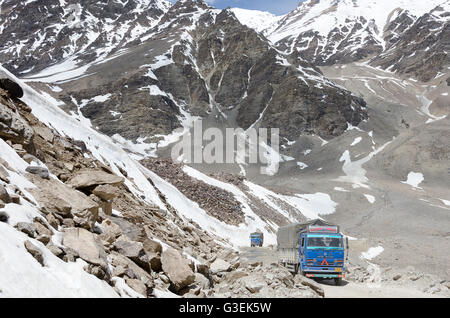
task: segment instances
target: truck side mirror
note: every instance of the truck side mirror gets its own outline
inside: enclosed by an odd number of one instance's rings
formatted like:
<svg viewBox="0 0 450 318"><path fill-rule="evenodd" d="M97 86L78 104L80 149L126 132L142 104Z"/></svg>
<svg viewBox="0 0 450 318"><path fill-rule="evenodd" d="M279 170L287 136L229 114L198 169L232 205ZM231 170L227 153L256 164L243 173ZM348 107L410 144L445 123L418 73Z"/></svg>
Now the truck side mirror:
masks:
<svg viewBox="0 0 450 318"><path fill-rule="evenodd" d="M347 251L346 260L348 260L349 250L349 246L348 237L346 237L346 249Z"/></svg>

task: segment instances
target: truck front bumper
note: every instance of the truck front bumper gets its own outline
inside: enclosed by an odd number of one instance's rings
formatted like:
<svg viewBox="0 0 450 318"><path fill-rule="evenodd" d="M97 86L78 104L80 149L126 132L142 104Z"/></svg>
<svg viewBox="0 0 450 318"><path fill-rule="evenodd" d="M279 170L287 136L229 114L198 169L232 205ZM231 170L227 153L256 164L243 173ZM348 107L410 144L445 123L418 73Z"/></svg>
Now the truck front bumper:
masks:
<svg viewBox="0 0 450 318"><path fill-rule="evenodd" d="M317 278L344 278L345 274L326 273L306 273L305 275L306 277Z"/></svg>
<svg viewBox="0 0 450 318"><path fill-rule="evenodd" d="M341 267L307 267L303 270L304 272L306 277L325 278L344 278L345 276L345 268Z"/></svg>

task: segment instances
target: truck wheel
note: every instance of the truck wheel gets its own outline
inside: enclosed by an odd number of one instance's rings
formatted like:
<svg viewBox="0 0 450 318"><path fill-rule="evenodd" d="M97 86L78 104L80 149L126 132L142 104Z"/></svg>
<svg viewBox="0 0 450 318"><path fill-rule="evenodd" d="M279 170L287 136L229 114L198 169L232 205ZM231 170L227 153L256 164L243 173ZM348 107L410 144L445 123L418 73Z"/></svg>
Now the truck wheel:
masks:
<svg viewBox="0 0 450 318"><path fill-rule="evenodd" d="M334 281L336 286L341 286L342 284L342 278L335 278Z"/></svg>

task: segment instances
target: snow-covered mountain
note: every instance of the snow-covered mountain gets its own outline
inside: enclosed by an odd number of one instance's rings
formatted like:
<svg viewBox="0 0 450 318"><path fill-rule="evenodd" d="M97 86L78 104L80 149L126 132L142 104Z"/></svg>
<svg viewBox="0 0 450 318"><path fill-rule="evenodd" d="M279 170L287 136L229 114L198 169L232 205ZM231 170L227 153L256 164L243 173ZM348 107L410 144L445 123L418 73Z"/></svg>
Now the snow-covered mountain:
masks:
<svg viewBox="0 0 450 318"><path fill-rule="evenodd" d="M411 0L308 0L299 4L297 8L272 25L262 31L279 49L286 53L299 52L301 56L316 65L329 65L353 62L377 55L373 64L400 73L407 74L423 81L427 81L439 74L445 65L449 64L448 55L449 46L447 41L449 33L449 19L448 10L450 2L446 0L417 1ZM249 16L251 12L241 21L252 20ZM424 64L431 66L431 70L425 70ZM414 61L408 60L415 55ZM428 53L418 54L423 50ZM426 63L420 61L426 59Z"/></svg>
<svg viewBox="0 0 450 318"><path fill-rule="evenodd" d="M238 8L232 8L231 10L242 24L254 29L258 32L261 32L271 28L277 26L277 22L281 20L285 15L278 16L266 11L253 10Z"/></svg>
<svg viewBox="0 0 450 318"><path fill-rule="evenodd" d="M102 41L100 50L83 48L79 54L64 55L50 62L28 57L33 55L28 49L19 51L20 41L16 39L8 47L19 53L20 57L3 56L9 69L29 81L48 83L47 92L64 101L64 108L79 118L87 118L98 130L123 142L125 147L130 142L135 145L127 148L138 154L154 155L155 150L174 140L173 130L182 127L186 129L191 125L194 117L211 118L227 127L280 127L281 136L290 141L302 131L328 138L339 135L350 125L356 126L366 117L363 100L329 81L310 63L300 58L288 56L271 45L266 38L239 22L232 10L218 10L209 6L203 1L186 0L177 2L165 12L158 10L158 22L145 28L138 28L141 32L129 42L113 50L104 50L111 45L109 41ZM37 47L36 52L59 49L59 44L32 43ZM26 68L33 70L25 74L10 64L24 61ZM31 6L28 10L39 10Z"/></svg>
<svg viewBox="0 0 450 318"><path fill-rule="evenodd" d="M46 0L42 1L3 1L0 5L0 59L5 67L18 74L34 74L50 66L64 61L69 65L83 64L105 58L109 54L127 46L140 38L157 23L170 6L170 2L163 0L98 1Z"/></svg>

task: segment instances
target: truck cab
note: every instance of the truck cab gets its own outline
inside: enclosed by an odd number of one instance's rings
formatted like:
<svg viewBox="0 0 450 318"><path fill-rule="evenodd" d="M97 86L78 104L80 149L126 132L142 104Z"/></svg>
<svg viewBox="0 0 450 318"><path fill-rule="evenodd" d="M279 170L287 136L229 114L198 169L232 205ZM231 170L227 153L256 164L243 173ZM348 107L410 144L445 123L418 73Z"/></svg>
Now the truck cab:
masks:
<svg viewBox="0 0 450 318"><path fill-rule="evenodd" d="M255 232L250 234L250 246L252 247L257 246L262 247L263 245L263 233L259 232Z"/></svg>
<svg viewBox="0 0 450 318"><path fill-rule="evenodd" d="M299 257L301 274L307 277L316 278L333 278L336 284L340 285L345 274L345 260L344 239L343 235L339 233L337 226L308 226L307 230L300 233L299 242ZM348 250L348 238L345 243Z"/></svg>

